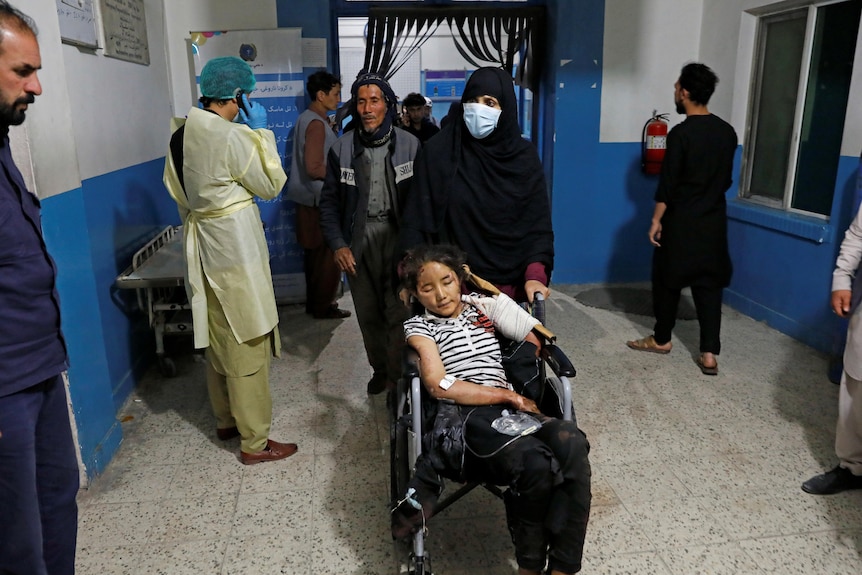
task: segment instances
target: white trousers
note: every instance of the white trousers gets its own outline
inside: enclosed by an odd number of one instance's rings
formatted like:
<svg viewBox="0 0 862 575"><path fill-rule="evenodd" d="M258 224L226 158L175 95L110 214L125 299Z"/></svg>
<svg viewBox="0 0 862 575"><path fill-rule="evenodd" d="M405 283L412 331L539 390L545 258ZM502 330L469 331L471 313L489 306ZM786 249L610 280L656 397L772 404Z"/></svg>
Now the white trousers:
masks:
<svg viewBox="0 0 862 575"><path fill-rule="evenodd" d="M854 379L844 371L841 378L839 394L839 412L836 432L835 449L841 466L850 470L854 475L862 476L862 381Z"/></svg>

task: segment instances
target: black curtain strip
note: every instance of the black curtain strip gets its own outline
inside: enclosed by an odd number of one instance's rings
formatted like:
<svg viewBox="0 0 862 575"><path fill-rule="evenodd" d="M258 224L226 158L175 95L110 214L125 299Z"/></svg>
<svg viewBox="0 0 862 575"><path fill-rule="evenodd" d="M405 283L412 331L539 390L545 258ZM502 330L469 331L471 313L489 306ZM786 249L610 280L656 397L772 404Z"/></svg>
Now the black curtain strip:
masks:
<svg viewBox="0 0 862 575"><path fill-rule="evenodd" d="M412 16L396 17L390 17L386 15L369 17L368 34L364 64L364 69L373 72L380 74L388 80L401 68L436 31L442 19Z"/></svg>
<svg viewBox="0 0 862 575"><path fill-rule="evenodd" d="M372 8L369 12L368 34L364 64L364 70L379 73L388 80L404 65L437 30L444 21L452 28L455 47L465 60L477 68L494 63L513 73L516 55L520 55L520 62L515 79L516 83L534 91L538 88L540 62L534 43L536 33L543 25L543 12L534 10L495 10L493 14L481 9L456 9L448 10Z"/></svg>

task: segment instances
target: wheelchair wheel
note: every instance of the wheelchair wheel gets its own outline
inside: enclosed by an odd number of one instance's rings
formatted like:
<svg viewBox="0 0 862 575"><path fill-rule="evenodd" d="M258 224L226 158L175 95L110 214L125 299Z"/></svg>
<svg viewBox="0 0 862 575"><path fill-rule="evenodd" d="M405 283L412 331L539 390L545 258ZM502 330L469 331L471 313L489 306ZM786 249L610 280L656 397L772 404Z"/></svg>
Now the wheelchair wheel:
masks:
<svg viewBox="0 0 862 575"><path fill-rule="evenodd" d="M409 413L409 406L406 381L402 378L398 382L395 391L389 393L388 400L390 411L389 418L390 440L390 496L393 507L405 495L410 477L411 465L408 446L409 438L408 421L403 417Z"/></svg>

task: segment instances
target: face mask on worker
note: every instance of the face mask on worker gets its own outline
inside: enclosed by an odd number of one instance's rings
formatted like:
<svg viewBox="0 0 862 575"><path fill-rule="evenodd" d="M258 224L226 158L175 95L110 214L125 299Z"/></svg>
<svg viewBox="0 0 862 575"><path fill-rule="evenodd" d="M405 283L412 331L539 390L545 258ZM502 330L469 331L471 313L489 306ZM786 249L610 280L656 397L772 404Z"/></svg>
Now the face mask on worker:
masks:
<svg viewBox="0 0 862 575"><path fill-rule="evenodd" d="M466 103L464 106L463 119L468 130L475 139L483 139L492 133L496 127L501 114L501 110L479 103Z"/></svg>

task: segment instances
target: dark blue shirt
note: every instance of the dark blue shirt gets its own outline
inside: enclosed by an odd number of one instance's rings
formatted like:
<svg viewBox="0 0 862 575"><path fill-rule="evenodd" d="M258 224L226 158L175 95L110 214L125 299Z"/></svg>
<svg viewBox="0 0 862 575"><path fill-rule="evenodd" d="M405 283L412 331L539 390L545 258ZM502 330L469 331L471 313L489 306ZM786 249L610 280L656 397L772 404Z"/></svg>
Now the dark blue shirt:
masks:
<svg viewBox="0 0 862 575"><path fill-rule="evenodd" d="M4 134L0 147L0 397L20 391L57 375L67 368L67 353L60 327L60 313L59 300L55 285L56 267L46 248L41 231L39 200L26 190L22 176L12 160L8 137Z"/></svg>

